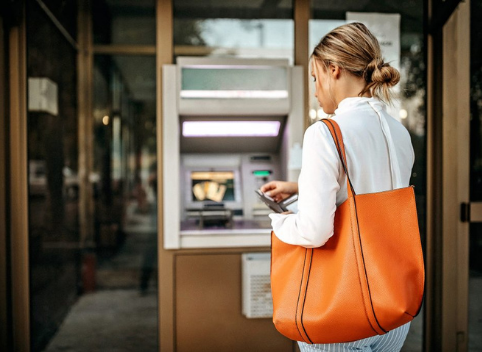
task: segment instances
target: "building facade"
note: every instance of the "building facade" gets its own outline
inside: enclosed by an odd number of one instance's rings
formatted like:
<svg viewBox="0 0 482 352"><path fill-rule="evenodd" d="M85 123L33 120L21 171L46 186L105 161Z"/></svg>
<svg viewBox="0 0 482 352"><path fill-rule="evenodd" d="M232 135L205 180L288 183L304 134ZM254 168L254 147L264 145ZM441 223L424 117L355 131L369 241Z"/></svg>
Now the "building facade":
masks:
<svg viewBox="0 0 482 352"><path fill-rule="evenodd" d="M101 350L184 351L295 351L297 344L278 334L269 318L250 319L243 310L243 256L270 252L264 236L256 243L239 237L239 242L196 245L196 231L181 227L185 235L178 247L167 244L171 186L173 160L180 160L184 172L201 160L217 160L204 171L225 172L234 158L221 158L211 152L213 148L239 153L239 161L253 153L285 158L310 124L325 116L317 106L309 79L309 53L326 32L348 21L362 21L377 35L386 59L399 69L402 76L391 113L409 130L416 157L411 180L415 190L426 268L426 291L422 313L413 321L405 351L477 351L482 349L482 259L482 204L482 47L480 43L482 2L474 0L349 1L295 0L264 1L110 0L94 1L14 0L0 4L0 349L7 351ZM292 144L284 150L282 136L272 148L254 139L234 147L201 139L192 143L182 135L171 134L167 115L178 108L173 131L187 121L216 120L231 116L241 119L241 113L220 110L191 112L176 100L188 79L182 61L211 59L210 67L252 63L286 68L291 80L286 89L293 100L285 111L271 103L273 116L278 114L280 126L291 133ZM277 84L279 76L260 75L246 82L256 92ZM279 160L280 175L295 179L297 167ZM213 79L213 88L200 87L198 91L223 91L218 79ZM251 112L249 121L267 119L261 112ZM186 215L197 206L194 198L186 202ZM252 171L258 181L267 178L262 169ZM235 219L243 214L228 210ZM236 193L227 202L237 203Z"/></svg>

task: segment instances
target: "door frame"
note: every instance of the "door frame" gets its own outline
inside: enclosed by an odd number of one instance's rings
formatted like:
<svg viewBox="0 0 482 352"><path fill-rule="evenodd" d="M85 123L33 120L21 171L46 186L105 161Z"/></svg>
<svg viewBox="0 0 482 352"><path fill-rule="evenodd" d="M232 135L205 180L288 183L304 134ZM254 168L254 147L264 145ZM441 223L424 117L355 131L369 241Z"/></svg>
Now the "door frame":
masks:
<svg viewBox="0 0 482 352"><path fill-rule="evenodd" d="M8 254L7 247L8 243L7 236L7 205L6 194L7 184L6 180L7 170L7 161L6 157L7 151L7 135L6 131L7 125L7 121L6 116L8 111L7 104L8 99L6 88L7 84L6 63L6 57L8 54L6 47L5 38L6 34L5 27L4 15L0 13L0 287L6 288L0 291L0 350L9 350L10 345L8 339L8 303L7 305L9 287L8 284L8 260L7 256Z"/></svg>
<svg viewBox="0 0 482 352"><path fill-rule="evenodd" d="M6 201L6 220L9 243L7 250L9 252L10 270L8 274L10 287L8 294L7 304L11 304L11 317L9 330L12 334L12 350L19 351L30 351L30 309L29 276L28 200L27 141L27 72L25 2L16 0L12 5L12 18L8 19L12 22L8 27L6 37L8 42L6 46L8 51L7 57L8 103L7 128L8 138L6 155L6 172L5 176L7 188L5 197Z"/></svg>
<svg viewBox="0 0 482 352"><path fill-rule="evenodd" d="M431 0L428 8L430 32L428 36L428 105L427 128L427 258L425 345L425 351L468 351L468 275L469 229L468 223L461 221L461 203L469 203L469 185L470 69L470 0L462 2L455 0L443 2Z"/></svg>

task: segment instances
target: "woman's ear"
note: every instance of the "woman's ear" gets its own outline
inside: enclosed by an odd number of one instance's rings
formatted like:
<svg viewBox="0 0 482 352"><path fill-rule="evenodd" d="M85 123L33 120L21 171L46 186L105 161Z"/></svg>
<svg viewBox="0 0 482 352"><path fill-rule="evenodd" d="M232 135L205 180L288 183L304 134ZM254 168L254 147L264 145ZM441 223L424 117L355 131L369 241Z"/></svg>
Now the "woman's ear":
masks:
<svg viewBox="0 0 482 352"><path fill-rule="evenodd" d="M330 64L329 67L329 71L331 75L334 79L336 79L340 78L341 73L341 69L338 65L332 64Z"/></svg>

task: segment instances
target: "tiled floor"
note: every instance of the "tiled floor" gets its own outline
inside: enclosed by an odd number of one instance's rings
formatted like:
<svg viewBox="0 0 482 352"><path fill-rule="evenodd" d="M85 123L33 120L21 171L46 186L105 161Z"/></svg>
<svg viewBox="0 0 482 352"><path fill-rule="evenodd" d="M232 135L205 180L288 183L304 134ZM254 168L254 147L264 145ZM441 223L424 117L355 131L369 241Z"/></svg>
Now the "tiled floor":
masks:
<svg viewBox="0 0 482 352"><path fill-rule="evenodd" d="M65 351L80 352L128 352L132 351L149 352L158 351L158 331L157 284L157 241L155 217L155 208L151 207L148 212L137 212L135 205L127 208L129 222L125 227L126 239L119 251L112 257L99 257L96 269L96 292L82 295L72 308L55 335L44 351L53 352ZM142 274L145 267L151 268L148 280L149 289L141 295L140 290Z"/></svg>
<svg viewBox="0 0 482 352"><path fill-rule="evenodd" d="M135 290L115 290L113 291L102 291L82 296L72 309L60 328L57 334L46 348L45 352L58 352L62 351L77 352L107 352L128 352L133 351L151 352L158 351L157 316L157 296L154 291L142 296Z"/></svg>

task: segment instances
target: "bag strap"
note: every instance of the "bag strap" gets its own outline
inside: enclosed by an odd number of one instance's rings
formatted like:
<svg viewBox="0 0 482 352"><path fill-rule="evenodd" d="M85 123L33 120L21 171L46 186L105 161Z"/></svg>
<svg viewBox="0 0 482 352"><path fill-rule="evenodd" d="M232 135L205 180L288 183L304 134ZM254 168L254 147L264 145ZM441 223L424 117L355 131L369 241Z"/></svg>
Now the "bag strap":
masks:
<svg viewBox="0 0 482 352"><path fill-rule="evenodd" d="M327 119L325 118L321 120L328 128L331 134L338 152L339 157L346 175L347 175L347 186L348 198L353 197L356 193L350 178L349 175L346 156L345 151L342 134L338 124L332 119Z"/></svg>

